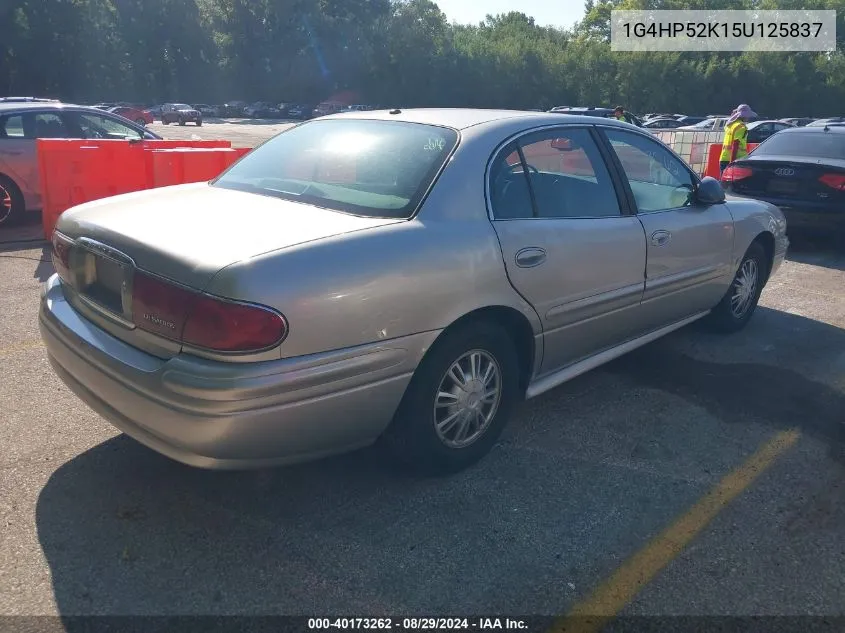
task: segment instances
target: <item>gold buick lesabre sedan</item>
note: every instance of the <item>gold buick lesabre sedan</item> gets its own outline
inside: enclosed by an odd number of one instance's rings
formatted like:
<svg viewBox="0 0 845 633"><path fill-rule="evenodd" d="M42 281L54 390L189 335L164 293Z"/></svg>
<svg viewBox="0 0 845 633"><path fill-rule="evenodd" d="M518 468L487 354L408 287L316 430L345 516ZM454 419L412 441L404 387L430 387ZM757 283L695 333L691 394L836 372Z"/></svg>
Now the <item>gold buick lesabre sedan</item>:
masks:
<svg viewBox="0 0 845 633"><path fill-rule="evenodd" d="M45 283L40 311L40 330L56 373L79 397L118 428L149 447L185 464L214 469L254 468L313 459L373 444L405 465L431 473L455 472L478 461L493 447L518 400L534 397L584 372L701 318L723 332L737 332L749 322L764 286L782 263L788 246L784 216L770 203L726 197L718 180L698 177L677 155L650 134L624 122L552 113L455 109L423 109L342 113L297 125L258 147L213 181L128 194L81 205L61 215L52 241L56 274Z"/></svg>

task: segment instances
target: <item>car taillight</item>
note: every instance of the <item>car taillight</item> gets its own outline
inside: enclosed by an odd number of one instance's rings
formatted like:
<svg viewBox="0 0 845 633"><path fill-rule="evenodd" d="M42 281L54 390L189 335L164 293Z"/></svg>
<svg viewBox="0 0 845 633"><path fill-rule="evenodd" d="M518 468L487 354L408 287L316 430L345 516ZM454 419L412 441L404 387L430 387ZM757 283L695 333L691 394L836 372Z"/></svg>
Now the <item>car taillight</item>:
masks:
<svg viewBox="0 0 845 633"><path fill-rule="evenodd" d="M249 352L270 348L280 343L287 335L287 324L283 316L270 308L235 302L198 293L145 273L136 272L133 281L133 321L138 328L199 348L223 352Z"/></svg>
<svg viewBox="0 0 845 633"><path fill-rule="evenodd" d="M833 173L825 174L819 178L819 182L836 190L845 191L845 174Z"/></svg>
<svg viewBox="0 0 845 633"><path fill-rule="evenodd" d="M51 257L54 268L62 281L68 282L70 278L70 251L73 244L73 241L54 230L51 237Z"/></svg>
<svg viewBox="0 0 845 633"><path fill-rule="evenodd" d="M731 165L726 168L722 174L721 179L724 182L730 182L744 179L752 176L753 170L750 168Z"/></svg>

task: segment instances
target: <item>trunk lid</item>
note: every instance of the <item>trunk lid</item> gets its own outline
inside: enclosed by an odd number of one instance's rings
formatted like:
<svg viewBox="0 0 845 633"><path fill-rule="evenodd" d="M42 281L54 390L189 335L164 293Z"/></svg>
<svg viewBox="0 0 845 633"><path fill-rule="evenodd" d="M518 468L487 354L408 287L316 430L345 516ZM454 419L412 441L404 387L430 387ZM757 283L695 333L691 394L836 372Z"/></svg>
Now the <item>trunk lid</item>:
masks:
<svg viewBox="0 0 845 633"><path fill-rule="evenodd" d="M54 252L64 249L68 263L64 276L67 299L90 320L125 342L162 358L169 357L181 351L181 345L134 327L132 311L132 289L135 270L143 270L198 291L204 291L218 271L230 265L269 252L346 233L404 221L400 219L359 217L266 196L212 187L205 182L127 194L84 204L61 215L56 227L58 232L74 241L72 247L60 240Z"/></svg>
<svg viewBox="0 0 845 633"><path fill-rule="evenodd" d="M137 267L200 290L204 288L217 271L233 263L272 251L344 233L402 221L394 219L359 217L267 196L213 187L204 182L133 193L87 203L61 215L56 229L73 239L84 237L106 245L130 257Z"/></svg>
<svg viewBox="0 0 845 633"><path fill-rule="evenodd" d="M835 202L845 200L845 192L827 185L818 179L827 174L836 174L845 175L845 161L832 160L828 159L823 162L815 158L796 156L764 156L755 157L749 154L749 157L735 162L734 166L752 169L752 176L731 182L732 191L743 196L771 198L787 201L804 201L818 203Z"/></svg>

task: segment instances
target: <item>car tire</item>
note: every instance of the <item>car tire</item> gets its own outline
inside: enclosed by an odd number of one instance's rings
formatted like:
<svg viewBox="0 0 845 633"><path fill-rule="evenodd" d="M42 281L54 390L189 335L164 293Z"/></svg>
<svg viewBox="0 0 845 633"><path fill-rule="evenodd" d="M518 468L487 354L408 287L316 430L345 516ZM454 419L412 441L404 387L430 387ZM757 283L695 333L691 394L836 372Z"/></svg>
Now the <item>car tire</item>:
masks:
<svg viewBox="0 0 845 633"><path fill-rule="evenodd" d="M201 120L197 120L196 122L196 126L198 126L198 127L203 125L203 121Z"/></svg>
<svg viewBox="0 0 845 633"><path fill-rule="evenodd" d="M22 193L16 183L6 176L0 175L0 226L10 226L19 222L23 219L25 212L25 201Z"/></svg>
<svg viewBox="0 0 845 633"><path fill-rule="evenodd" d="M504 329L489 322L472 322L445 333L435 343L423 359L413 376L390 425L377 443L383 455L404 470L426 475L444 475L460 471L476 463L488 453L496 443L518 398L519 384L519 361L513 341ZM461 389L451 372L460 365L462 374L471 389ZM496 393L488 403L482 396L485 391Z"/></svg>
<svg viewBox="0 0 845 633"><path fill-rule="evenodd" d="M147 124L145 120L140 118L138 119L136 119L135 123L140 126L144 128Z"/></svg>
<svg viewBox="0 0 845 633"><path fill-rule="evenodd" d="M759 299L768 277L769 265L765 252L761 244L756 241L749 246L740 263L730 287L720 302L711 312L706 319L707 325L714 331L727 334L737 332L745 327L750 320L757 306Z"/></svg>
<svg viewBox="0 0 845 633"><path fill-rule="evenodd" d="M184 119L181 118L178 120L178 124L181 126L185 126L186 124L186 123Z"/></svg>

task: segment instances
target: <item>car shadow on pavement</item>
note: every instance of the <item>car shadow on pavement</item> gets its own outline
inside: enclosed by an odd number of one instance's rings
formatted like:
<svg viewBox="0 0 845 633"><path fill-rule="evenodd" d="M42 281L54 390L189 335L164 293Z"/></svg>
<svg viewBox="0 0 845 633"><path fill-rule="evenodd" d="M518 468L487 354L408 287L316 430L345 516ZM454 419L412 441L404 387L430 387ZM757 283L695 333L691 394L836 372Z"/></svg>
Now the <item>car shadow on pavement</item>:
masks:
<svg viewBox="0 0 845 633"><path fill-rule="evenodd" d="M401 478L385 470L371 449L307 465L244 473L209 472L178 465L121 434L68 461L54 472L38 497L36 516L38 537L50 570L59 614L227 614L326 613L334 611L363 614L528 611L543 603L558 614L564 609L569 582L593 559L609 556L607 539L629 532L635 542L663 524L666 515L643 527L635 511L659 502L659 493L628 470L607 483L608 466L587 464L579 475L555 451L558 445L574 452L572 432L563 421L552 420L541 439L542 451L520 451L517 445L531 442L532 429L521 429L475 468L446 479ZM743 341L779 337L793 357L828 349L824 364L845 349L845 330L816 321L763 308L745 332L717 340L690 327L590 373L616 385L616 392L648 387L705 409L728 425L762 426L773 431L796 427L826 443L835 459L843 461L845 393L811 379ZM588 374L524 405L520 423L555 401L582 416L601 406L609 394L581 395ZM695 345L704 349L740 347L739 362L716 362L677 351ZM619 407L596 414L624 429L630 412ZM684 496L670 512L681 511L691 501ZM673 481L668 494L680 497L679 481ZM655 418L644 402L642 420ZM588 551L577 558L574 543ZM619 515L616 527L606 517Z"/></svg>
<svg viewBox="0 0 845 633"><path fill-rule="evenodd" d="M845 234L823 233L816 231L794 231L789 232L790 244L787 258L791 261L837 270L845 271Z"/></svg>

